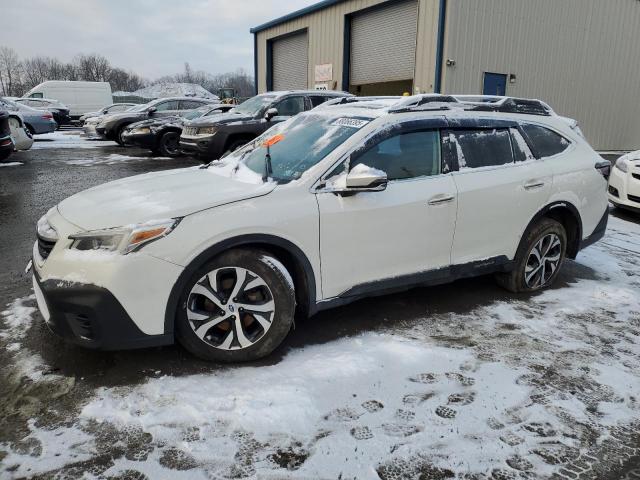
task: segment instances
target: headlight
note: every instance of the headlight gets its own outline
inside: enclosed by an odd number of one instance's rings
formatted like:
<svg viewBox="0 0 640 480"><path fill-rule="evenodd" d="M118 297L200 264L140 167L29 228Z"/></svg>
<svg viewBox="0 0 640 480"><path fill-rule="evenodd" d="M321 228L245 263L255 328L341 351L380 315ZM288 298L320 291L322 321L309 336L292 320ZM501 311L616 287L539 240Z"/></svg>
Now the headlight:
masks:
<svg viewBox="0 0 640 480"><path fill-rule="evenodd" d="M50 225L45 215L38 220L37 225L37 232L38 236L44 239L49 241L56 242L59 238L57 233L55 229Z"/></svg>
<svg viewBox="0 0 640 480"><path fill-rule="evenodd" d="M134 129L130 132L133 134L147 134L151 133L151 128L149 127L139 127Z"/></svg>
<svg viewBox="0 0 640 480"><path fill-rule="evenodd" d="M216 133L216 127L210 126L212 127L202 127L198 129L198 134L201 135L212 135Z"/></svg>
<svg viewBox="0 0 640 480"><path fill-rule="evenodd" d="M629 172L628 171L628 164L625 158L621 157L616 161L615 166L616 168L625 173Z"/></svg>
<svg viewBox="0 0 640 480"><path fill-rule="evenodd" d="M141 248L145 245L166 236L174 230L181 220L181 218L153 221L141 224L124 227L86 232L69 236L73 242L69 248L84 251L98 250L107 251L118 251L123 254L127 254Z"/></svg>

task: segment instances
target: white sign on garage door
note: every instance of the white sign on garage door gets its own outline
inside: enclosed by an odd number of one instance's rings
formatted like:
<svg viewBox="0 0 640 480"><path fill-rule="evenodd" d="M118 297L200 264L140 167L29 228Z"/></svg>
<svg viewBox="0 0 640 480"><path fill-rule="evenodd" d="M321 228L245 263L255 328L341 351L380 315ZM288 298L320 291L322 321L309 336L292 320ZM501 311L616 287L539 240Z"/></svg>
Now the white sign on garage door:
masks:
<svg viewBox="0 0 640 480"><path fill-rule="evenodd" d="M273 41L272 47L273 83L273 89L276 91L283 90L308 89L308 37L306 32L304 32Z"/></svg>
<svg viewBox="0 0 640 480"><path fill-rule="evenodd" d="M360 85L413 79L415 67L416 37L417 33L418 0L409 0L400 3L354 16L351 25L351 55L350 84L355 85Z"/></svg>

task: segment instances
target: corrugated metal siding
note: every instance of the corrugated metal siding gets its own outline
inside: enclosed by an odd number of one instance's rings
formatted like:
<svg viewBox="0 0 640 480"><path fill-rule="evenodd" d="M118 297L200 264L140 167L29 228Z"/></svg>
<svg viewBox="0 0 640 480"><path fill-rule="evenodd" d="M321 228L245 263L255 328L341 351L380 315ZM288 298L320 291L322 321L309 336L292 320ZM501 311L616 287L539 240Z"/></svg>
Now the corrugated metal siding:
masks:
<svg viewBox="0 0 640 480"><path fill-rule="evenodd" d="M445 58L455 60L456 66L444 68L444 88L447 93L481 93L484 71L517 75L516 83L507 85L507 95L539 98L548 102L558 113L577 119L594 147L600 150L627 150L640 148L640 52L638 36L640 31L640 2L635 0L448 0Z"/></svg>
<svg viewBox="0 0 640 480"><path fill-rule="evenodd" d="M359 85L413 79L415 66L416 38L418 10L418 4L416 0L410 0L390 5L381 9L355 15L352 20L351 31L351 85Z"/></svg>
<svg viewBox="0 0 640 480"><path fill-rule="evenodd" d="M314 88L314 66L329 63L333 64L333 81L331 87L342 88L344 36L344 17L348 14L385 2L383 0L349 0L314 13L257 33L258 63L257 75L259 92L266 91L267 40L302 29L308 28L309 54L308 87ZM416 60L416 68L414 82L415 88L422 92L433 92L433 81L435 73L435 56L438 10L439 0L419 0Z"/></svg>
<svg viewBox="0 0 640 480"><path fill-rule="evenodd" d="M306 89L308 84L308 43L307 32L290 36L274 41L272 46L273 64L273 87L275 91L283 90Z"/></svg>

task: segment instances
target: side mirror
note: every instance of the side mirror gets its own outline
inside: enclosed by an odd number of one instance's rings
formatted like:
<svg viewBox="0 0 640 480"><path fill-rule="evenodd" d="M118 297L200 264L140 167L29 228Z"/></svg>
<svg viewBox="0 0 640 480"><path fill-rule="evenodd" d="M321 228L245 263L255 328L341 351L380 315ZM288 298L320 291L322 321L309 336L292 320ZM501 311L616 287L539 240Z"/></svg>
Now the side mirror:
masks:
<svg viewBox="0 0 640 480"><path fill-rule="evenodd" d="M157 111L157 108L152 106L147 108L147 112L150 114L152 114Z"/></svg>
<svg viewBox="0 0 640 480"><path fill-rule="evenodd" d="M342 174L327 181L323 191L329 192L345 196L352 195L359 192L376 192L385 190L388 183L388 178L385 172L359 164L358 163L350 172Z"/></svg>
<svg viewBox="0 0 640 480"><path fill-rule="evenodd" d="M275 108L269 108L266 112L264 116L265 121L269 121L273 118L277 116L278 116L278 110Z"/></svg>

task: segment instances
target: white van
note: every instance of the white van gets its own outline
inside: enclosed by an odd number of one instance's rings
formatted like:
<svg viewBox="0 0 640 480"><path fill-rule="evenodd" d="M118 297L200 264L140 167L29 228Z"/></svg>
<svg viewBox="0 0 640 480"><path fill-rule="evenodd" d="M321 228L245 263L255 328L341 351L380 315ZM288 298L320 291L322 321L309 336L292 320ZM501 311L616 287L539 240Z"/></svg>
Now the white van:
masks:
<svg viewBox="0 0 640 480"><path fill-rule="evenodd" d="M111 88L109 82L69 81L46 81L33 88L24 95L24 97L35 98L45 98L57 100L69 107L71 119L76 120L85 113L95 111L113 103Z"/></svg>

